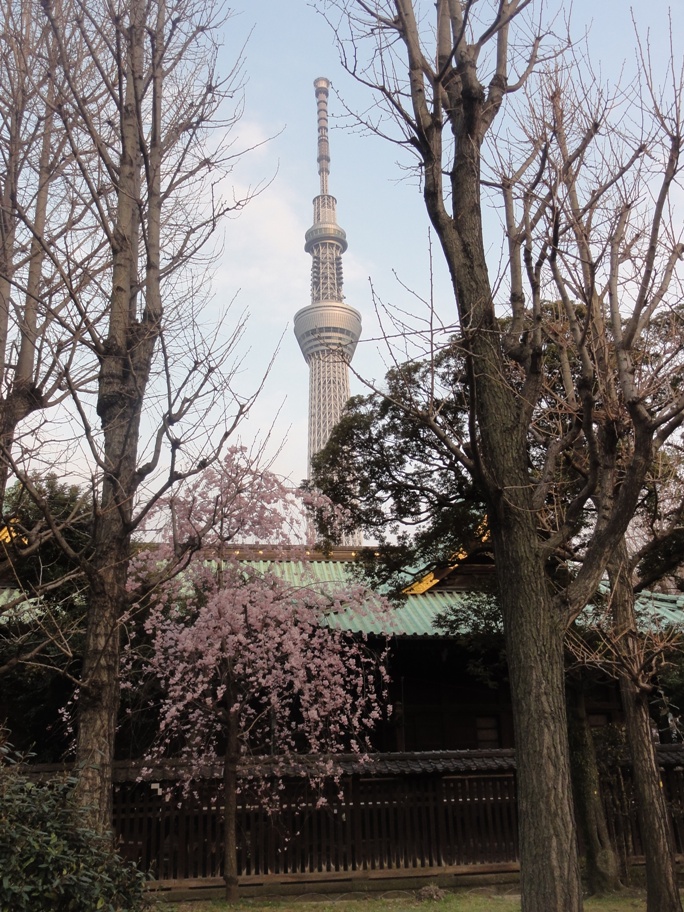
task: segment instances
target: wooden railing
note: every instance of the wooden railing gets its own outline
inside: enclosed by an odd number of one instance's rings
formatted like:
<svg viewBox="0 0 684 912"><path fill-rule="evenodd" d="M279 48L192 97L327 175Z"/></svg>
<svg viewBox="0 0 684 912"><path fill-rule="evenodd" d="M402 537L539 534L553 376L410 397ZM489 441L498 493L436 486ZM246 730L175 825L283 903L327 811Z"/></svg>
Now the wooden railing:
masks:
<svg viewBox="0 0 684 912"><path fill-rule="evenodd" d="M514 773L493 775L423 775L368 778L353 776L320 790L292 780L279 795L277 812L270 813L244 794L239 801L238 859L241 876L258 876L408 870L516 862L518 856ZM222 857L221 795L218 783L206 780L186 796L169 783L116 783L114 795L114 822L122 855L138 862L161 881L220 876Z"/></svg>

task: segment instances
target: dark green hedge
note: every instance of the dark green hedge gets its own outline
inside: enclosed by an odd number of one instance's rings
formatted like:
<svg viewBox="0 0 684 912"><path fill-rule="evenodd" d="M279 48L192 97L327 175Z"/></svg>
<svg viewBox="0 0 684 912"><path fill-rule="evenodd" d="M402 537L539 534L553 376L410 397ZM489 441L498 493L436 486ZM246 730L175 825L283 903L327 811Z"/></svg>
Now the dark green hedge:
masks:
<svg viewBox="0 0 684 912"><path fill-rule="evenodd" d="M75 779L64 778L38 784L26 778L11 751L0 745L0 912L136 912L144 908L144 875L133 865L124 861L112 851L110 840L85 826L82 809L75 802L73 792Z"/></svg>

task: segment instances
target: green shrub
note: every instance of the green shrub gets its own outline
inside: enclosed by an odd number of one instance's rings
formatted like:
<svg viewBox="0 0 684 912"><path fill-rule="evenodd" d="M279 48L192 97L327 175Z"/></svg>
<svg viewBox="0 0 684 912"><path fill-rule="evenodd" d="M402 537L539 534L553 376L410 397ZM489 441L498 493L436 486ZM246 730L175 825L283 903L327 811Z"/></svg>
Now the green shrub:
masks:
<svg viewBox="0 0 684 912"><path fill-rule="evenodd" d="M132 864L124 861L113 852L108 838L85 826L82 810L73 799L74 779L64 778L38 783L26 777L10 751L0 745L0 912L136 912L144 908L144 875Z"/></svg>

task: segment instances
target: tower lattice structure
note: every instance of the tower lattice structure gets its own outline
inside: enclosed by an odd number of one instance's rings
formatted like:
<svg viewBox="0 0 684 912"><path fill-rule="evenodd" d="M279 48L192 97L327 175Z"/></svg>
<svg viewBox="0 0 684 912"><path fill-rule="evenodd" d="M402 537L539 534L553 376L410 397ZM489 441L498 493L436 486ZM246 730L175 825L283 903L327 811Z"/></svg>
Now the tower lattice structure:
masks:
<svg viewBox="0 0 684 912"><path fill-rule="evenodd" d="M313 225L305 234L305 250L312 255L311 289L311 303L297 312L294 318L294 332L310 371L308 438L308 473L310 477L312 457L325 446L349 396L349 366L361 333L361 317L359 312L344 302L343 287L342 255L347 249L346 233L336 223L336 199L328 193L330 158L328 135L328 103L329 81L323 77L314 81L318 119L318 166L320 192L313 202L314 212Z"/></svg>

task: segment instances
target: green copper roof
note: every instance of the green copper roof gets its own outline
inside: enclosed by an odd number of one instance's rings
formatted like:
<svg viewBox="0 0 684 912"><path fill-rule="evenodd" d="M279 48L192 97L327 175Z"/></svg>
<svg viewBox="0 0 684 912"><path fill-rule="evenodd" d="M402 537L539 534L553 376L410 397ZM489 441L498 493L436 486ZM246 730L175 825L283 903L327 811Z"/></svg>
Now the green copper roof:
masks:
<svg viewBox="0 0 684 912"><path fill-rule="evenodd" d="M332 627L353 632L402 636L435 636L440 635L434 626L434 618L439 612L456 603L459 597L452 593L427 593L420 596L410 596L402 606L386 606L382 600L373 596L362 603L351 604L326 616L324 623ZM249 564L259 572L274 571L282 578L294 586L312 585L328 588L354 586L356 582L349 562L330 560L312 560L256 561L250 560Z"/></svg>
<svg viewBox="0 0 684 912"><path fill-rule="evenodd" d="M324 622L333 628L356 632L401 636L434 637L444 635L435 626L435 616L467 598L467 593L432 589L422 594L410 595L401 606L386 607L374 597L362 604L352 604L327 616ZM329 587L354 585L355 580L348 561L326 560L313 560L253 561L249 564L261 572L274 571L294 586L312 585ZM638 596L637 609L644 624L654 623L666 626L684 624L684 594L674 595L646 592Z"/></svg>
<svg viewBox="0 0 684 912"><path fill-rule="evenodd" d="M276 572L280 578L294 586L300 586L316 582L326 584L342 584L347 585L354 580L348 561L291 559L279 560L249 560L244 561L260 573Z"/></svg>
<svg viewBox="0 0 684 912"><path fill-rule="evenodd" d="M324 623L332 627L353 632L402 636L441 636L434 624L436 615L460 601L463 595L451 592L427 592L420 595L410 595L401 606L386 606L382 600L374 596L364 602L347 606L326 616ZM312 560L256 561L250 560L249 564L259 572L275 572L282 578L294 586L314 585L328 588L353 586L357 583L348 561Z"/></svg>
<svg viewBox="0 0 684 912"><path fill-rule="evenodd" d="M651 618L656 622L665 625L682 625L684 621L684 594L663 594L655 592L641 592L637 598L636 608L644 622Z"/></svg>
<svg viewBox="0 0 684 912"><path fill-rule="evenodd" d="M399 636L444 636L435 626L435 618L439 613L460 602L463 598L462 594L429 592L419 595L409 595L403 605L393 606L381 612L373 609L350 607L330 615L326 619L326 623L332 627L353 632L372 633Z"/></svg>

